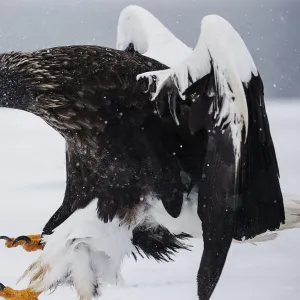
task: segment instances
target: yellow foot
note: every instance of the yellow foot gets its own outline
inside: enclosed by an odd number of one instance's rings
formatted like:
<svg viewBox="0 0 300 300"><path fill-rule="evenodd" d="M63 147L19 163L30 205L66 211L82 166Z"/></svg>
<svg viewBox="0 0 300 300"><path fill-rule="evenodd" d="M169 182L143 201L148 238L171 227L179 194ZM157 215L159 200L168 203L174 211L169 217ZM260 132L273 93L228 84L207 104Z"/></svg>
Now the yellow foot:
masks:
<svg viewBox="0 0 300 300"><path fill-rule="evenodd" d="M21 290L14 290L8 287L6 287L2 284L0 282L0 297L3 297L4 299L11 300L37 300L39 295L42 294L39 292L35 292L28 288L29 289Z"/></svg>
<svg viewBox="0 0 300 300"><path fill-rule="evenodd" d="M21 236L17 238L10 238L6 236L0 236L0 239L4 239L6 242L5 241L5 246L9 248L20 246L22 246L26 251L30 252L39 250L43 250L44 246L44 245L41 241L41 235L30 235L26 236Z"/></svg>

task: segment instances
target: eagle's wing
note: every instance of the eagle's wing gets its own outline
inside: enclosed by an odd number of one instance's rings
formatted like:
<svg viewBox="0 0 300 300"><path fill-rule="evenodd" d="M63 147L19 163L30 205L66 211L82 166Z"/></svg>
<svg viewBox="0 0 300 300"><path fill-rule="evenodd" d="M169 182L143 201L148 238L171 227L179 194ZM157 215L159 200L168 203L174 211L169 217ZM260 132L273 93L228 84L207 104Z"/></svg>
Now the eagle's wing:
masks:
<svg viewBox="0 0 300 300"><path fill-rule="evenodd" d="M121 11L118 23L117 38L117 44L116 48L119 50L136 51L146 56L154 59L170 67L171 67L181 62L189 56L192 52L192 50L182 42L171 32L155 17L148 11L136 5L130 5Z"/></svg>
<svg viewBox="0 0 300 300"><path fill-rule="evenodd" d="M199 291L199 299L208 299L214 289L222 271L232 239L250 238L268 230L275 230L285 221L282 196L279 181L279 171L265 107L264 98L263 83L253 60L242 39L229 23L218 16L208 16L203 19L200 37L194 52L181 64L168 70L143 73L136 78L142 83L148 82L151 99L160 102L163 95L168 95L169 109L178 128L188 123L190 134L195 135L201 131L205 139L202 146L205 148L203 166L193 171L191 181L198 189L198 211L203 227L204 251L198 275ZM203 155L203 151L199 151L199 156Z"/></svg>

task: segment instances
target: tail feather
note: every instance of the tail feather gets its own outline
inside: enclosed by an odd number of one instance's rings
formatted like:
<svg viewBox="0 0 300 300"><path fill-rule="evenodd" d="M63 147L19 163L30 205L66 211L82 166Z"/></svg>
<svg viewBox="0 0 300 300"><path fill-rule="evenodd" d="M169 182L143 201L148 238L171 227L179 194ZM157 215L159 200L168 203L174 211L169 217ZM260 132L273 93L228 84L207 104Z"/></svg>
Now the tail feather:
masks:
<svg viewBox="0 0 300 300"><path fill-rule="evenodd" d="M142 224L134 229L133 233L132 242L135 247L138 254L142 257L153 258L158 261L163 261L165 262L172 261L176 253L180 250L189 250L190 246L185 244L185 240L192 237L188 234L184 233L175 234L171 233L168 229L158 224L156 227L150 227L146 224ZM132 254L136 261L137 259L137 255L133 252Z"/></svg>
<svg viewBox="0 0 300 300"><path fill-rule="evenodd" d="M284 195L284 200L285 218L285 224L281 224L280 228L275 231L276 232L271 232L269 231L263 234L259 235L252 239L245 241L256 244L254 243L259 243L274 240L278 237L278 232L283 231L289 229L300 228L300 200L299 196L298 198L292 196L288 196Z"/></svg>
<svg viewBox="0 0 300 300"><path fill-rule="evenodd" d="M284 206L285 208L286 219L285 224L281 225L282 226L278 229L281 230L282 230L294 228L300 228L300 199L295 199L295 197L287 197L285 200Z"/></svg>

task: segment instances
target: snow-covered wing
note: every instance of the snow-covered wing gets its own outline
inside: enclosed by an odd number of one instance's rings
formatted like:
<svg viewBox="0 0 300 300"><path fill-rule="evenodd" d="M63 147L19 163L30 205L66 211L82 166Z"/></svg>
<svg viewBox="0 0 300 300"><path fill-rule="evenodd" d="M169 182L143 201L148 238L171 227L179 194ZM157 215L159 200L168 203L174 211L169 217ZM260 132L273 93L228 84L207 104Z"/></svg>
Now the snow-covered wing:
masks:
<svg viewBox="0 0 300 300"><path fill-rule="evenodd" d="M257 76L258 72L253 60L248 50L240 36L228 22L219 16L212 15L204 18L202 22L201 33L198 42L194 51L184 62L174 67L167 71L158 71L141 74L138 78L147 76L150 80L155 79L156 83L156 89L152 96L154 99L166 83L171 81L177 88L181 98L185 98L184 92L193 84L207 75L213 70L216 83L216 91L228 100L219 105L220 110L215 112L218 116L218 120L221 122L223 118L231 116L230 112L234 110L239 120L243 122L247 132L248 115L245 95L242 83L246 83L250 81L252 74ZM230 99L237 98L234 104Z"/></svg>
<svg viewBox="0 0 300 300"><path fill-rule="evenodd" d="M193 53L182 63L168 70L151 72L139 75L138 79L147 77L151 86L155 81L155 88L152 93L152 99L155 99L164 87L172 85L176 87L181 98L185 99L186 90L190 87L209 74L213 74L215 85L212 91L206 91L217 95L211 106L210 113L216 121L216 126L223 128L229 124L231 128L236 158L236 167L238 164L238 160L240 156L240 147L242 139L242 132L244 129L244 139L246 138L248 129L248 111L246 97L244 90L243 83L248 83L253 75L258 77L258 72L254 62L245 44L240 36L228 22L219 16L211 15L204 18L202 22L200 37Z"/></svg>
<svg viewBox="0 0 300 300"><path fill-rule="evenodd" d="M258 186L258 182L254 183L248 177L255 177L255 171L265 175L264 181L269 181L265 187L260 187L260 191L264 196L263 204L270 200L281 208L282 198L278 178L279 172L273 143L270 132L264 101L264 90L262 81L251 55L241 37L231 25L221 17L215 15L205 16L202 21L200 37L193 53L182 63L167 70L149 72L138 75L136 79L143 82L148 81L150 97L154 100L161 99L161 95L167 94L169 99L169 107L175 123L180 124L178 98L191 102L189 116L190 128L194 133L204 128L208 131L208 136L212 136L219 141L223 138L224 146L231 147L234 155L234 173L237 195L243 187L248 181L247 191L251 185ZM178 94L177 99L171 101L170 96L176 90ZM246 236L251 237L258 233L250 230ZM282 213L278 222L274 221L277 225L284 220ZM246 176L244 171L247 164L249 169ZM220 130L221 136L216 136L216 130ZM257 194L259 189L255 189ZM260 199L260 195L255 195Z"/></svg>
<svg viewBox="0 0 300 300"><path fill-rule="evenodd" d="M129 48L130 44L133 45L135 51L161 62L170 67L178 64L188 57L193 51L177 38L156 18L148 11L138 6L130 5L121 12L118 23L117 40L117 50L124 50Z"/></svg>

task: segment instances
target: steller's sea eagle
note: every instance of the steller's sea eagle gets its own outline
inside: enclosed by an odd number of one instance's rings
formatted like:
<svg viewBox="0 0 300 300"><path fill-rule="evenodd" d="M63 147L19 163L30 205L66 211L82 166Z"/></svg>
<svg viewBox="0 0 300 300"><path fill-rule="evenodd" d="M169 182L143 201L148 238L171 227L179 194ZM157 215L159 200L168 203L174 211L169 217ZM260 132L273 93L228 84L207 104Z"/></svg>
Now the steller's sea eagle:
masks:
<svg viewBox="0 0 300 300"><path fill-rule="evenodd" d="M0 295L8 299L12 295L26 295L27 299L36 299L40 293L64 284L73 285L80 299L91 299L101 293L101 283L118 281L120 265L126 255L142 252L158 259L169 259L173 252L186 246L182 241L187 235L173 235L155 219L157 206L160 202L171 217L176 218L181 214L183 200L193 192L197 194L197 212L202 224L204 249L197 278L199 300L209 300L220 277L232 240L248 239L267 231L277 229L285 220L282 196L278 177L279 173L264 102L263 83L251 56L241 38L228 22L218 16L208 16L203 19L200 37L194 51L181 63L170 68L155 60L140 54L133 40L122 51L96 46L77 46L59 47L27 53L16 52L0 54L0 106L25 110L40 117L66 139L67 185L63 204L45 227L43 234L42 254L28 269L23 276L29 276L29 288L22 293L3 286Z"/></svg>

